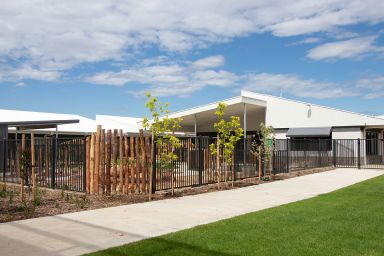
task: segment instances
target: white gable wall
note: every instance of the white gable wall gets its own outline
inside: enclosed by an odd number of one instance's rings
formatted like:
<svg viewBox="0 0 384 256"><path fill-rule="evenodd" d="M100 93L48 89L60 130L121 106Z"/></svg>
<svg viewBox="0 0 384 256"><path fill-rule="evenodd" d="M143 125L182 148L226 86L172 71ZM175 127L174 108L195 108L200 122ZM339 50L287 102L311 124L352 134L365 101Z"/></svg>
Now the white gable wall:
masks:
<svg viewBox="0 0 384 256"><path fill-rule="evenodd" d="M107 130L110 129L122 129L124 133L138 133L141 127L141 124L142 118L126 117L117 116L103 115L96 115L96 122L97 124L102 126L102 128Z"/></svg>

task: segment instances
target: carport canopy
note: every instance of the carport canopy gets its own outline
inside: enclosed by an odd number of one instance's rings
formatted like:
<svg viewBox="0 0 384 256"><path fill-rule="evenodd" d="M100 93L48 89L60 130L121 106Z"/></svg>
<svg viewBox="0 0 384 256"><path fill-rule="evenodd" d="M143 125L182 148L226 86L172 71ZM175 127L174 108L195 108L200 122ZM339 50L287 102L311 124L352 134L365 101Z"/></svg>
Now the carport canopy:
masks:
<svg viewBox="0 0 384 256"><path fill-rule="evenodd" d="M56 133L59 125L78 123L79 123L79 119L72 119L70 120L54 120L32 121L16 121L4 122L0 122L0 139L7 139L8 137L8 131L9 127L13 127L16 128L16 131L21 130L45 129L52 128L56 128Z"/></svg>

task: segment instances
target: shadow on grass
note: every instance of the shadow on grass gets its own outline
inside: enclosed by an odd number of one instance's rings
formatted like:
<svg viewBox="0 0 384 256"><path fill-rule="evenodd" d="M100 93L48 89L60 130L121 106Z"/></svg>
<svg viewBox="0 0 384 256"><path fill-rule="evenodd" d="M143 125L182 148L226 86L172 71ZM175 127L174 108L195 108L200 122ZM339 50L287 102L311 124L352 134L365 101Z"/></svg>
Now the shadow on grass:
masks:
<svg viewBox="0 0 384 256"><path fill-rule="evenodd" d="M108 249L94 254L88 254L91 255L120 256L133 255L182 255L196 255L211 256L215 255L230 256L238 256L242 254L238 254L230 253L207 248L205 248L187 243L165 239L161 237L155 237L150 239L149 238L150 243L145 244L146 241L141 241L139 247L135 248L136 243L126 245ZM142 246L145 247L145 253L141 250Z"/></svg>

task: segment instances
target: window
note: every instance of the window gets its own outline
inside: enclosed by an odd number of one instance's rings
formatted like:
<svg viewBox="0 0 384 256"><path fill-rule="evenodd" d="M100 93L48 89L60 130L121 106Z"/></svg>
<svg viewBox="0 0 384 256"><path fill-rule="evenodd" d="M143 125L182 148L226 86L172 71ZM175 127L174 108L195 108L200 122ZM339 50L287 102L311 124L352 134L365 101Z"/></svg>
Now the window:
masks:
<svg viewBox="0 0 384 256"><path fill-rule="evenodd" d="M331 136L327 137L318 137L298 138L290 139L289 142L289 150L296 151L331 151L332 149L332 140Z"/></svg>

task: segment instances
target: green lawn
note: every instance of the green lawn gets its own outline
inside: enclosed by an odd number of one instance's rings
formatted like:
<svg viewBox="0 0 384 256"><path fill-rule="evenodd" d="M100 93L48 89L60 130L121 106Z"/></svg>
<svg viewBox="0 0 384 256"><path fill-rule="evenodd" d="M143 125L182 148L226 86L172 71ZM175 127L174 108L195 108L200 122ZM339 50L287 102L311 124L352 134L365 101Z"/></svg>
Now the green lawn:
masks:
<svg viewBox="0 0 384 256"><path fill-rule="evenodd" d="M187 255L225 255L229 256L242 255L384 255L384 177L381 176L341 190L299 202L248 214L230 219L138 242L98 252L91 255Z"/></svg>

